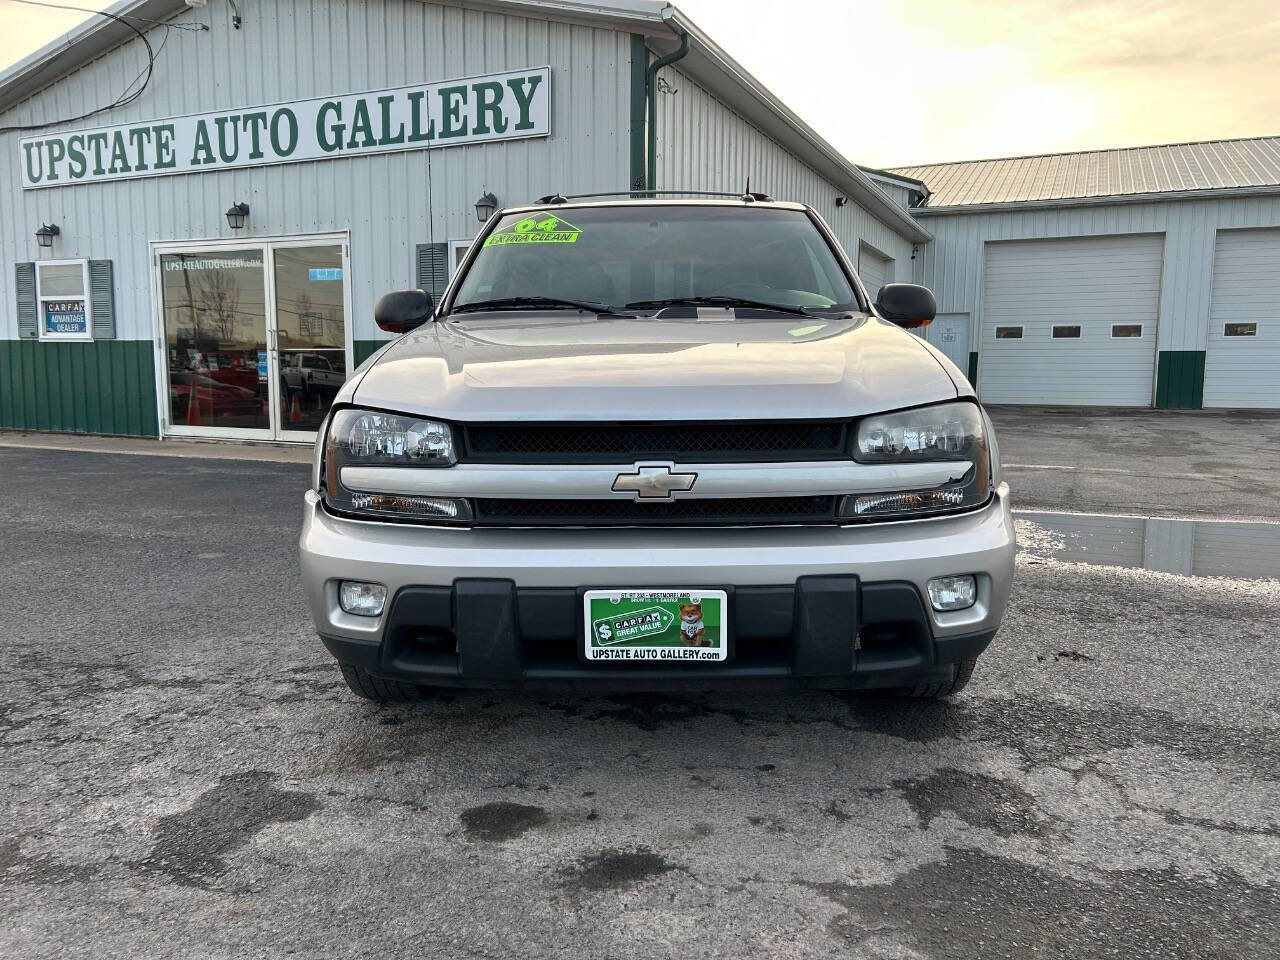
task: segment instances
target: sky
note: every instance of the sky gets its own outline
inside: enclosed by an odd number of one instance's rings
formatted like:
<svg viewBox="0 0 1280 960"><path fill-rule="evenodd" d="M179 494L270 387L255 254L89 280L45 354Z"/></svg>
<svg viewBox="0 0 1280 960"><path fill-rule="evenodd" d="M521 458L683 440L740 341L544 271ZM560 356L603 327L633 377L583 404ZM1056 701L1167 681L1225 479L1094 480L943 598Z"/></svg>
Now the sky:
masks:
<svg viewBox="0 0 1280 960"><path fill-rule="evenodd" d="M676 5L823 136L855 162L879 167L1181 141L1280 134L1280 3L1275 0L762 0L681 0ZM0 1L0 66L10 64L70 28L85 15ZM102 0L68 0L85 7L104 8Z"/></svg>

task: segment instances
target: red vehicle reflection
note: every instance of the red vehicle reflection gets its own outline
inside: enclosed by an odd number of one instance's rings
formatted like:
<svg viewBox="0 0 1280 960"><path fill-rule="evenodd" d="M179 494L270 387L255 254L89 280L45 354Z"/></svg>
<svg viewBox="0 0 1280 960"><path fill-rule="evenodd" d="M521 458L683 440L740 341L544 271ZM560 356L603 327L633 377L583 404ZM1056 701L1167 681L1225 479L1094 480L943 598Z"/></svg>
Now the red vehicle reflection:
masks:
<svg viewBox="0 0 1280 960"><path fill-rule="evenodd" d="M172 415L176 423L206 418L249 417L265 419L262 401L255 391L231 384L222 383L209 377L187 371L170 371L170 394ZM197 410L190 409L193 402L197 405Z"/></svg>

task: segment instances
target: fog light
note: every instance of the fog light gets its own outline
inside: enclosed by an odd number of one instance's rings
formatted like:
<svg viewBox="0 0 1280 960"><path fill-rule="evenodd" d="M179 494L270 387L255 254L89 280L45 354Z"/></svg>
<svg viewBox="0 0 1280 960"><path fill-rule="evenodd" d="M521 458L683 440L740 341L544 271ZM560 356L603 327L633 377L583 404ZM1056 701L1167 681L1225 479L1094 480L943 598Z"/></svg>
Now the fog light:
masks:
<svg viewBox="0 0 1280 960"><path fill-rule="evenodd" d="M339 589L339 599L342 610L349 614L367 617L378 617L383 613L387 591L385 586L374 583L350 581L341 581Z"/></svg>
<svg viewBox="0 0 1280 960"><path fill-rule="evenodd" d="M937 577L928 582L928 592L933 610L942 612L960 610L973 606L976 599L976 587L975 578L970 575Z"/></svg>

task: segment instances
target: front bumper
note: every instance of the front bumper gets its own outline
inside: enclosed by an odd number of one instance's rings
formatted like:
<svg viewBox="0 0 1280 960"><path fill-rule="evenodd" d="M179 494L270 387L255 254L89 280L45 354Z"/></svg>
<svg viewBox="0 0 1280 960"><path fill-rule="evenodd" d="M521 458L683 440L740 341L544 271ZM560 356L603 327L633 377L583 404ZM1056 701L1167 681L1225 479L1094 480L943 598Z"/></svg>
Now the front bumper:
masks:
<svg viewBox="0 0 1280 960"><path fill-rule="evenodd" d="M763 686L877 687L923 682L948 676L953 662L982 653L1000 625L1013 577L1014 535L1007 486L1001 485L987 508L958 516L842 527L607 529L456 529L347 520L327 514L315 493L308 491L300 549L304 584L318 632L333 656L385 678L448 686L549 686L628 689ZM730 657L726 662L654 667L644 664L585 663L579 657L584 635L581 595L587 588L723 588L729 593ZM949 574L975 574L979 601L968 610L937 614L924 600L928 579ZM346 615L337 604L337 583L343 579L378 582L388 586L388 609L377 619Z"/></svg>

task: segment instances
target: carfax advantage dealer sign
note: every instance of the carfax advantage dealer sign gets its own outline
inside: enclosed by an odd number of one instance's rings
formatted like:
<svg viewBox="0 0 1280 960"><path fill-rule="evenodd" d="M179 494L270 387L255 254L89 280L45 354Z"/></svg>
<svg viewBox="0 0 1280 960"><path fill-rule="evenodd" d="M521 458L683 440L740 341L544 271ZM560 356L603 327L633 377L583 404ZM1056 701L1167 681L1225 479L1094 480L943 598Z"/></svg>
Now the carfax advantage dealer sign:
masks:
<svg viewBox="0 0 1280 960"><path fill-rule="evenodd" d="M22 184L25 189L63 186L86 182L197 172L542 136L550 134L550 67L545 67L423 85L270 105L27 138L20 141Z"/></svg>

